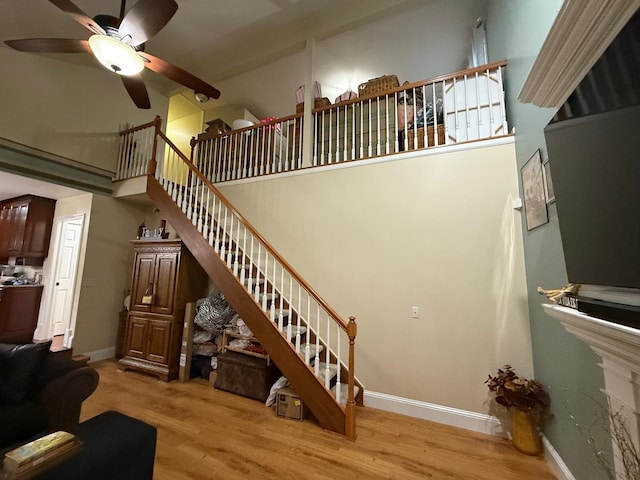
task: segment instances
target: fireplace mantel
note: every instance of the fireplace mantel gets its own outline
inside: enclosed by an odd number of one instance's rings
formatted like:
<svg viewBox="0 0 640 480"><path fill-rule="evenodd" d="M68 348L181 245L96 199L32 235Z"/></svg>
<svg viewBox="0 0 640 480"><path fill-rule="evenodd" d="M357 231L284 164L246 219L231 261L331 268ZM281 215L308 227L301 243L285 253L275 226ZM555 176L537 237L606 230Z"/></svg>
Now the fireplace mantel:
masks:
<svg viewBox="0 0 640 480"><path fill-rule="evenodd" d="M589 345L599 356L614 359L636 372L640 373L640 330L593 317L570 308L549 304L543 304L546 313L553 318L560 321L566 330Z"/></svg>
<svg viewBox="0 0 640 480"><path fill-rule="evenodd" d="M602 358L601 366L604 374L605 392L608 397L611 410L615 413L620 412L624 417L627 428L638 451L640 444L640 330L593 317L570 308L549 304L543 304L543 308L547 314L561 323L565 329L590 346L593 351ZM616 445L613 446L616 468L616 472L622 472Z"/></svg>

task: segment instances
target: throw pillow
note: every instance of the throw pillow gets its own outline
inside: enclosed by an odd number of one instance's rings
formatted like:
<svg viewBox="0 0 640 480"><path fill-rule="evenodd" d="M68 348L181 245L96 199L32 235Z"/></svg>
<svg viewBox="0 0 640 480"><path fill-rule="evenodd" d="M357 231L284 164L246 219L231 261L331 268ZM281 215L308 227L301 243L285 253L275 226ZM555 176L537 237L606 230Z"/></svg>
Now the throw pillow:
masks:
<svg viewBox="0 0 640 480"><path fill-rule="evenodd" d="M52 342L23 344L0 344L0 403L9 404L13 404L21 402L28 398L32 395L34 382L37 375L42 366L45 358L48 353Z"/></svg>

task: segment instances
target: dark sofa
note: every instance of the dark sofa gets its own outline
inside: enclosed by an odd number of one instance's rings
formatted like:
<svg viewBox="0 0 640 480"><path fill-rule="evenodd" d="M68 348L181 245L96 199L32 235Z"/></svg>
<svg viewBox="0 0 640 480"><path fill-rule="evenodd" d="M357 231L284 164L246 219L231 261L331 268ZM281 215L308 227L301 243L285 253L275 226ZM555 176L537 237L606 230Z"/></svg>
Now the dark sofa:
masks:
<svg viewBox="0 0 640 480"><path fill-rule="evenodd" d="M98 385L99 377L95 369L74 361L63 354L50 351L51 342L25 344L0 344L0 453L15 445L52 431L62 430L77 433L82 402L92 394Z"/></svg>

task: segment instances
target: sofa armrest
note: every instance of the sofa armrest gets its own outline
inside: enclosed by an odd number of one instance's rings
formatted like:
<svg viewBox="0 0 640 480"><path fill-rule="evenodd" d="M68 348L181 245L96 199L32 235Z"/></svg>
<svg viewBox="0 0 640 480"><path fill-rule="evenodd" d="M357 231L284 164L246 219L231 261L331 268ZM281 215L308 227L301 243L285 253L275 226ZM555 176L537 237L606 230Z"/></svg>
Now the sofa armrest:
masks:
<svg viewBox="0 0 640 480"><path fill-rule="evenodd" d="M94 392L98 384L99 376L96 370L89 366L81 366L67 371L46 384L36 392L35 399L45 409L48 420L49 431L64 430L74 434L78 426L82 402Z"/></svg>

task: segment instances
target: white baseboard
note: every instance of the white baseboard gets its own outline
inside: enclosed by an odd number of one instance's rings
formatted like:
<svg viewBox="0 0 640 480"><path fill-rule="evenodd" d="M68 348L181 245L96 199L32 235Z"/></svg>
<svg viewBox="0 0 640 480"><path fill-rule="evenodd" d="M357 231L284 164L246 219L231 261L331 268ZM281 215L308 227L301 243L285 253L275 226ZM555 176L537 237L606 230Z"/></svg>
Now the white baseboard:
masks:
<svg viewBox="0 0 640 480"><path fill-rule="evenodd" d="M382 410L409 416L469 430L504 437L508 436L497 417L444 406L371 391L365 391L364 402L367 407L377 408ZM543 436L543 443L545 450L545 458L550 468L559 480L575 480L575 478L547 438Z"/></svg>
<svg viewBox="0 0 640 480"><path fill-rule="evenodd" d="M558 453L545 436L542 437L545 453L545 458L550 468L558 480L576 480L571 472Z"/></svg>
<svg viewBox="0 0 640 480"><path fill-rule="evenodd" d="M491 416L449 407L371 391L365 391L364 402L366 406L448 425L482 433L500 436L506 436L498 419Z"/></svg>
<svg viewBox="0 0 640 480"><path fill-rule="evenodd" d="M85 352L84 354L90 357L89 363L102 360L113 358L115 357L115 347L116 346L104 349L90 352Z"/></svg>

